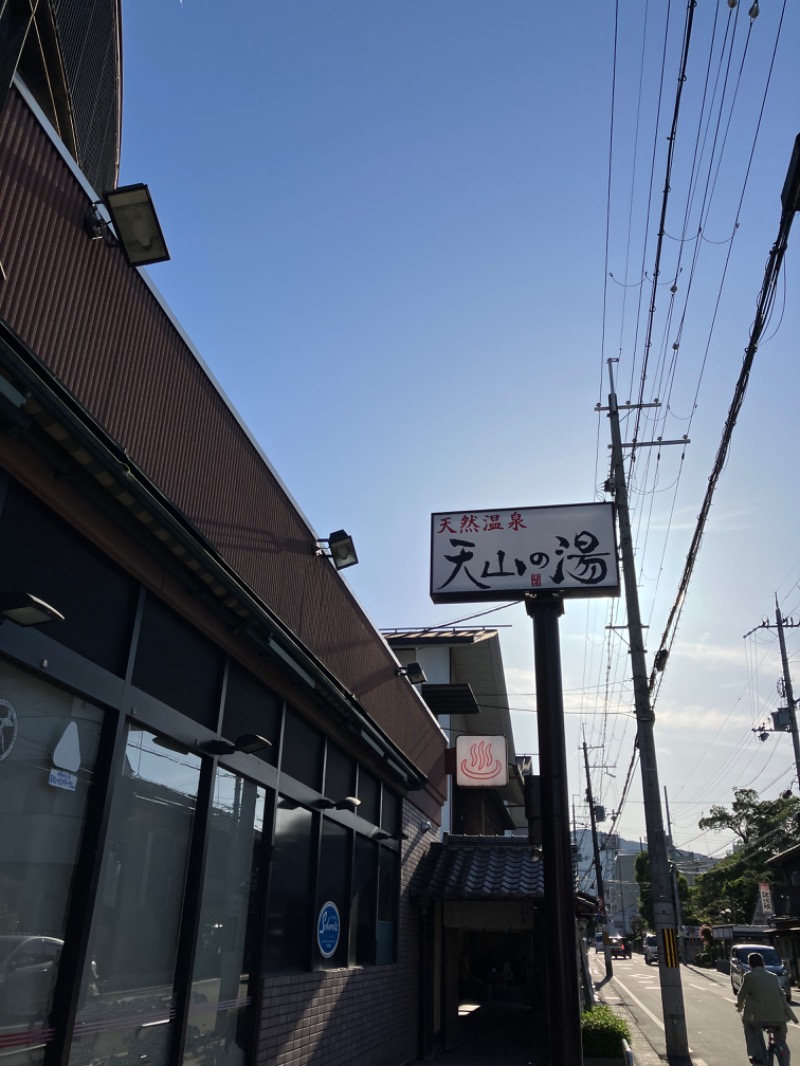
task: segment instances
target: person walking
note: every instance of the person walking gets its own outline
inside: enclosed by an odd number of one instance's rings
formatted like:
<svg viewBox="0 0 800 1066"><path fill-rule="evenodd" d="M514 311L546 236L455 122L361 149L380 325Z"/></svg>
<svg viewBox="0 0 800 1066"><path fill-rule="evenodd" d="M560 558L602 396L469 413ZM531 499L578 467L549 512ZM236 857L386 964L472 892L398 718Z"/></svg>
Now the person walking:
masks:
<svg viewBox="0 0 800 1066"><path fill-rule="evenodd" d="M764 968L763 955L754 951L748 955L749 972L745 973L737 999L736 1009L741 1012L748 1055L750 1063L767 1066L767 1051L764 1038L764 1026L774 1030L776 1045L783 1055L782 1062L789 1066L789 1050L786 1044L787 1022L791 1020L797 1024L798 1020L786 999L778 978Z"/></svg>

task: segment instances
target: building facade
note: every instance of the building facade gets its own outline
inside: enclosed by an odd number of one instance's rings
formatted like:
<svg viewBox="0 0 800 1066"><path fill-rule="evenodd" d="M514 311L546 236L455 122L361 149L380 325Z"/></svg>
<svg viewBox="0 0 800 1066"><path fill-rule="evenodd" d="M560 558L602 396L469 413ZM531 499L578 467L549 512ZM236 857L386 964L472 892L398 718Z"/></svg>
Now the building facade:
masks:
<svg viewBox="0 0 800 1066"><path fill-rule="evenodd" d="M106 0L88 21L82 4L43 4L34 23L27 3L0 7L0 72L10 77L0 96L0 601L0 811L0 1052L9 1064L96 1066L107 1063L348 1064L400 1066L418 1055L421 1033L419 912L408 899L409 882L435 834L445 793L445 735L351 594L309 525L142 271L130 268L115 240L91 240L84 223L99 195L92 182L115 182L118 135L101 137L94 126L119 114L119 7ZM19 593L31 594L64 617L41 626L20 624ZM96 95L111 98L82 112L83 77L94 62ZM34 72L49 69L63 80L45 92ZM79 74L69 58L79 45L85 51Z"/></svg>

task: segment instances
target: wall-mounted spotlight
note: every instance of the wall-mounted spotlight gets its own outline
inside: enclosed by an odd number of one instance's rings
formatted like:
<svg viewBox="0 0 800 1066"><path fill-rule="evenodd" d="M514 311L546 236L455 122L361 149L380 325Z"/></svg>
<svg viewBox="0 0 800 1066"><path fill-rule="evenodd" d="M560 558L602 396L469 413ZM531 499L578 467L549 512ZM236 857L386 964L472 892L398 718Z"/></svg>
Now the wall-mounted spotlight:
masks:
<svg viewBox="0 0 800 1066"><path fill-rule="evenodd" d="M420 664L416 662L412 662L403 667L398 667L396 671L398 675L407 677L411 684L422 684L427 683L427 678Z"/></svg>
<svg viewBox="0 0 800 1066"><path fill-rule="evenodd" d="M100 212L98 203L92 204L85 217L84 226L91 239L101 239L108 245L119 245L129 266L142 266L164 261L170 258L160 224L146 184L138 183L117 188L104 193L103 201L117 234L112 233L108 222Z"/></svg>
<svg viewBox="0 0 800 1066"><path fill-rule="evenodd" d="M336 810L349 810L353 812L361 805L361 800L353 796L346 796L334 804Z"/></svg>
<svg viewBox="0 0 800 1066"><path fill-rule="evenodd" d="M269 740L261 736L250 733L241 735L233 741L222 738L218 738L205 742L198 743L198 748L206 754L215 755L228 755L238 752L253 754L272 746Z"/></svg>
<svg viewBox="0 0 800 1066"><path fill-rule="evenodd" d="M359 563L352 537L342 529L331 533L329 537L317 540L316 553L331 559L336 569L340 570Z"/></svg>
<svg viewBox="0 0 800 1066"><path fill-rule="evenodd" d="M32 626L54 621L65 621L64 615L41 599L29 593L13 591L0 592L0 616L22 626Z"/></svg>
<svg viewBox="0 0 800 1066"><path fill-rule="evenodd" d="M322 797L312 804L315 809L322 810L328 810L333 809L337 806L334 801L326 797Z"/></svg>

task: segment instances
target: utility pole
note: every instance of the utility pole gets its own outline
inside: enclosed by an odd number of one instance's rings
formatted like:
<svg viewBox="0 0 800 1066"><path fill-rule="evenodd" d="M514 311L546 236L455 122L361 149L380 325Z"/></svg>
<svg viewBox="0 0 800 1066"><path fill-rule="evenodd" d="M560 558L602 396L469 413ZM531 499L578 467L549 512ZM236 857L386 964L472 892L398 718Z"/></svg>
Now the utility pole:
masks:
<svg viewBox="0 0 800 1066"><path fill-rule="evenodd" d="M745 634L745 639L758 629L777 629L781 656L784 688L784 693L787 703L789 730L792 736L795 764L795 770L800 786L800 739L798 735L797 713L787 655L784 633L785 628L797 628L800 624L783 618L780 609L776 594L775 601L776 610L774 626L765 620L761 624ZM787 731L783 728L777 726L775 730L760 729L754 731L759 732L761 739L767 739L766 734L771 731Z"/></svg>
<svg viewBox="0 0 800 1066"><path fill-rule="evenodd" d="M664 785L664 799L667 823L668 844L670 856L670 866L671 870L678 938L679 952L680 957L681 931L683 924L683 919L679 888L679 876L676 858L676 851L672 834L667 788Z"/></svg>
<svg viewBox="0 0 800 1066"><path fill-rule="evenodd" d="M595 810L590 777L587 746L584 740L583 747L587 785L586 796L589 807L594 859L598 905L598 909L603 927L604 958L607 978L611 978L613 974L613 967L610 946L608 942L607 927L608 918L606 910L602 870L596 824Z"/></svg>
<svg viewBox="0 0 800 1066"><path fill-rule="evenodd" d="M798 730L796 709L788 663L784 634L785 627L776 595L776 624L778 631L784 681L795 760L795 765L799 785L800 783L800 741L798 737Z"/></svg>
<svg viewBox="0 0 800 1066"><path fill-rule="evenodd" d="M613 359L608 359L610 390L608 408L612 442L612 478L619 525L621 559L624 578L637 730L652 893L656 931L659 937L659 964L662 1006L667 1054L671 1061L678 1059L689 1061L689 1053L684 1002L678 958L676 928L660 797L654 736L654 715L651 708L640 612L619 419L619 411L613 376Z"/></svg>

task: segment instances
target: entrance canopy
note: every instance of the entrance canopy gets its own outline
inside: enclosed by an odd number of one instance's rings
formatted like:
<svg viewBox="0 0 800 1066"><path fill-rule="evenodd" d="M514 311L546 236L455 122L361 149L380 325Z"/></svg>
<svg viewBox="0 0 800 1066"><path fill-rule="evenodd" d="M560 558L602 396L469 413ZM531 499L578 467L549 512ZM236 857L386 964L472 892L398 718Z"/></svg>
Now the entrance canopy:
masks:
<svg viewBox="0 0 800 1066"><path fill-rule="evenodd" d="M491 901L540 900L544 899L542 864L540 860L532 860L527 839L520 837L479 836L463 836L447 835L442 843L434 843L416 871L410 886L410 897L422 900L450 900Z"/></svg>

